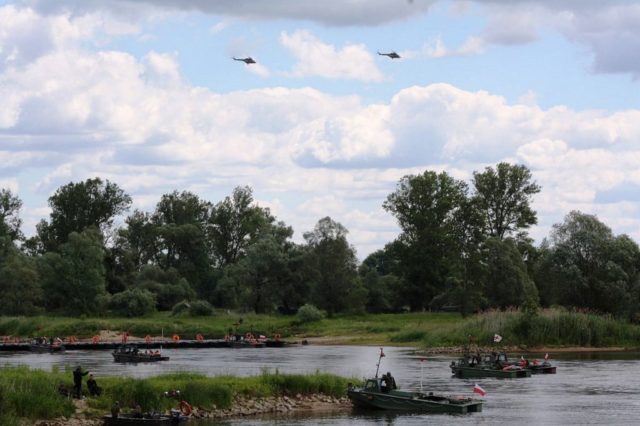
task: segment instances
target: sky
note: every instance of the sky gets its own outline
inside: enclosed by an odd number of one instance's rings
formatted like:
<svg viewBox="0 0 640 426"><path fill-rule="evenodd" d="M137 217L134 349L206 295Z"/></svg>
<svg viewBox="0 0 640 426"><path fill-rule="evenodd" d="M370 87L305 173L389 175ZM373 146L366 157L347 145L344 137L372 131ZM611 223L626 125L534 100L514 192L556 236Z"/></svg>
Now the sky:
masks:
<svg viewBox="0 0 640 426"><path fill-rule="evenodd" d="M542 189L532 200L539 222L529 233L539 243L572 209L595 215L616 233L640 239L640 1L553 0L545 1L505 0L446 1L434 0L56 0L0 0L0 188L8 188L22 199L23 232L33 236L36 222L49 216L47 200L60 186L98 176L116 183L132 196L134 208L152 212L163 193L186 190L216 204L238 186L251 186L256 201L294 229L296 242L326 215L345 226L360 259L395 239L399 231L396 221L381 206L402 177L435 169L470 183L473 173L503 161L527 166ZM397 52L402 58L392 59L377 53ZM232 60L253 57L255 65Z"/></svg>

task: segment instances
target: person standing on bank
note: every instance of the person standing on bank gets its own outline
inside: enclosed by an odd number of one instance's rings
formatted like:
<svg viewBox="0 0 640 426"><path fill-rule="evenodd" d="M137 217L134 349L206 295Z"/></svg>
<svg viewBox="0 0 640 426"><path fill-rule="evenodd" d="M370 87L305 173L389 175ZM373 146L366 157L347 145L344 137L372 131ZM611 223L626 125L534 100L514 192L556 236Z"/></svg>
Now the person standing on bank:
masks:
<svg viewBox="0 0 640 426"><path fill-rule="evenodd" d="M81 366L77 366L75 370L73 371L74 389L74 393L76 398L80 400L81 396L82 378L89 373L88 371L84 372L82 372Z"/></svg>

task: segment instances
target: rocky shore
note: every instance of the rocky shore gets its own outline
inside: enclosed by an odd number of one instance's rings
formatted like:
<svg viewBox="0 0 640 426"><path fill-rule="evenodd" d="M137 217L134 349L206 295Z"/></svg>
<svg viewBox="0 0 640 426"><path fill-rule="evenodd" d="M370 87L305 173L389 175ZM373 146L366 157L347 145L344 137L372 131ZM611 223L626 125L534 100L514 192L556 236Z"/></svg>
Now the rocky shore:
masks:
<svg viewBox="0 0 640 426"><path fill-rule="evenodd" d="M251 416L270 415L284 415L307 411L313 412L347 410L352 407L347 397L338 398L321 394L305 395L299 394L293 397L283 396L259 398L247 397L240 395L235 396L230 408L224 409L211 408L205 409L194 406L191 416L195 419L220 419ZM102 419L88 417L85 401L76 401L76 414L68 419L64 417L51 420L43 420L33 423L37 426L96 426L104 424Z"/></svg>

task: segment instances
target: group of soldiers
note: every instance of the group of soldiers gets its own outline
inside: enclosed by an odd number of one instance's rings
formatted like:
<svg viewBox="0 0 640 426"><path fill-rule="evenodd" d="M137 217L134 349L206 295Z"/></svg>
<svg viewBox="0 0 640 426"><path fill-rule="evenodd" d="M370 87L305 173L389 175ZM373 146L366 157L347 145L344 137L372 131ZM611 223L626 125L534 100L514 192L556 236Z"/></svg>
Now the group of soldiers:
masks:
<svg viewBox="0 0 640 426"><path fill-rule="evenodd" d="M383 384L382 389L383 392L387 392L392 390L397 389L397 387L395 379L391 374L390 372L386 372L388 373L382 375L382 380Z"/></svg>
<svg viewBox="0 0 640 426"><path fill-rule="evenodd" d="M102 388L97 385L97 383L92 374L87 371L83 372L81 366L77 366L73 373L74 388L73 392L73 396L79 399L81 398L82 382L84 376L88 374L90 375L87 381L87 386L90 396L99 396L102 392Z"/></svg>

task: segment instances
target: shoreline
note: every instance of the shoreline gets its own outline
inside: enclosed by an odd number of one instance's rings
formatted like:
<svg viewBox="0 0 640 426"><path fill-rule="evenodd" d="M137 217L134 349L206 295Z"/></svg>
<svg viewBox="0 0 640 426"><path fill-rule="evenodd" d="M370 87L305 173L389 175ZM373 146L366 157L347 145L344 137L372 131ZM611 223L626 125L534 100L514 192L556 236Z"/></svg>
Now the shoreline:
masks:
<svg viewBox="0 0 640 426"><path fill-rule="evenodd" d="M253 398L237 395L233 397L232 407L225 409L212 408L208 409L193 407L191 418L197 420L220 420L247 417L274 416L287 416L351 410L353 406L347 397L337 398L320 393L307 395L285 396ZM86 400L73 400L77 410L70 418L65 417L47 420L41 420L35 421L34 426L101 426L104 422L102 417L89 417L87 414L89 410Z"/></svg>
<svg viewBox="0 0 640 426"><path fill-rule="evenodd" d="M301 338L307 341L309 345L328 346L334 345L339 346L345 345L378 347L382 346L393 347L397 346L410 347L414 347L419 354L459 354L465 352L465 346L446 346L422 348L416 346L410 343L405 344L377 343L360 343L352 340L354 336L332 336L330 337L309 337ZM537 353L545 353L549 352L564 353L613 352L628 352L639 351L640 347L627 347L621 346L599 347L577 346L542 346L536 347L514 346L505 346L499 346L499 349L508 352ZM489 350L495 350L494 347L485 346L480 349Z"/></svg>

